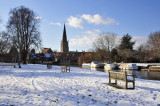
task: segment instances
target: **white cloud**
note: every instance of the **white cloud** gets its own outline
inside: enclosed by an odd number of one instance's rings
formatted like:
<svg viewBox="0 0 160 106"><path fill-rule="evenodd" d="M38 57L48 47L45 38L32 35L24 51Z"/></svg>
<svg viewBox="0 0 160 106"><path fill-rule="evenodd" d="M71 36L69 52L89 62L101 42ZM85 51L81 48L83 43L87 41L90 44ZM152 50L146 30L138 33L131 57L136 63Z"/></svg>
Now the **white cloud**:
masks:
<svg viewBox="0 0 160 106"><path fill-rule="evenodd" d="M132 41L136 41L134 47L134 48L138 48L140 44L143 44L147 42L148 38L149 37L143 36L133 36L132 39Z"/></svg>
<svg viewBox="0 0 160 106"><path fill-rule="evenodd" d="M77 28L81 28L82 29L83 28L82 23L83 23L82 19L75 17L72 16L67 19L67 24L72 27Z"/></svg>
<svg viewBox="0 0 160 106"><path fill-rule="evenodd" d="M82 34L84 35L75 35L78 37L70 39L69 43L71 44L68 44L72 46L85 47L91 47L93 43L94 40L99 36L100 30L96 30L98 29L91 31L87 31Z"/></svg>
<svg viewBox="0 0 160 106"><path fill-rule="evenodd" d="M97 25L100 24L114 24L119 25L119 21L118 23L115 19L111 18L104 18L98 14L92 15L94 16L90 15L84 14L80 17L85 20L89 23L92 23Z"/></svg>
<svg viewBox="0 0 160 106"><path fill-rule="evenodd" d="M72 27L77 28L81 28L82 30L83 26L82 24L84 20L88 22L89 23L98 25L101 24L109 25L110 24L114 24L119 25L119 21L118 23L114 18L105 17L107 18L105 18L98 14L93 15L93 16L88 14L84 14L82 15L77 17L71 16L67 19L67 24Z"/></svg>
<svg viewBox="0 0 160 106"><path fill-rule="evenodd" d="M57 22L51 22L50 24L54 25L61 26L61 23Z"/></svg>
<svg viewBox="0 0 160 106"><path fill-rule="evenodd" d="M38 17L34 17L34 19L42 19L42 17L36 16Z"/></svg>

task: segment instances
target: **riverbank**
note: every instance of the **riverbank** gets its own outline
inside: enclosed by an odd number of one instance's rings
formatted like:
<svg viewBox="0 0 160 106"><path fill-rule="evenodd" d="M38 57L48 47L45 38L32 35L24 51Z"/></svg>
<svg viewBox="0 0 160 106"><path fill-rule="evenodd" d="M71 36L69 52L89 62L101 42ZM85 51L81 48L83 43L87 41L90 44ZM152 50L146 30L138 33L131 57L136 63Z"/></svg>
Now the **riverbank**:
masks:
<svg viewBox="0 0 160 106"><path fill-rule="evenodd" d="M109 105L146 105L150 105L155 106L160 105L160 81L152 80L145 80L136 78L135 85L135 90L130 90L118 89L107 85L108 81L108 74L103 72L93 71L87 69L83 69L75 67L71 67L71 73L61 73L61 69L60 66L53 66L52 69L47 69L46 65L22 65L22 68L16 68L4 66L0 67L0 105L56 105L67 106L71 105L74 106L78 105L89 106L93 106L102 105L100 106Z"/></svg>

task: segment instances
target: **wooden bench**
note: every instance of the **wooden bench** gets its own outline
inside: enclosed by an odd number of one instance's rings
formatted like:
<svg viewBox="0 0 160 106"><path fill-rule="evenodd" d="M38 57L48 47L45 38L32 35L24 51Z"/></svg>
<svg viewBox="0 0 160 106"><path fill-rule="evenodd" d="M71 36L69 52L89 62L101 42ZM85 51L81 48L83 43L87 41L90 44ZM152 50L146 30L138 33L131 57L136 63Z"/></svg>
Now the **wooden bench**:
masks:
<svg viewBox="0 0 160 106"><path fill-rule="evenodd" d="M61 66L61 72L70 72L70 66Z"/></svg>
<svg viewBox="0 0 160 106"><path fill-rule="evenodd" d="M135 89L135 76L131 75L127 75L127 72L120 72L108 71L109 75L109 84L107 85L115 86L113 87L124 89ZM120 81L125 83L125 86L124 87L119 85L118 85L117 81ZM131 87L128 86L128 83L132 83L133 86ZM114 81L115 82L112 81L113 79Z"/></svg>

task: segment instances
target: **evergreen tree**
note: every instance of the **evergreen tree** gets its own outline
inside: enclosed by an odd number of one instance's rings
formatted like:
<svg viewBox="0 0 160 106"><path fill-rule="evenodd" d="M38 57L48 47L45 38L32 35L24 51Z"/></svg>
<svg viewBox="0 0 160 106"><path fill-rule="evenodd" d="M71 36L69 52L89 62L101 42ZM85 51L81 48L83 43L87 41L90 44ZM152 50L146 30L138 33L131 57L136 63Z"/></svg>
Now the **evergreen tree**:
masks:
<svg viewBox="0 0 160 106"><path fill-rule="evenodd" d="M135 43L135 41L133 42L131 41L132 37L128 34L127 34L123 36L121 42L121 44L119 46L119 50L125 50L126 49L133 50L133 47Z"/></svg>
<svg viewBox="0 0 160 106"><path fill-rule="evenodd" d="M111 52L112 63L113 62L117 62L118 58L118 52L116 48L113 48Z"/></svg>
<svg viewBox="0 0 160 106"><path fill-rule="evenodd" d="M133 59L134 50L133 52L133 47L135 43L135 40L134 42L130 40L133 38L128 34L127 34L123 36L121 42L119 46L119 53L118 53L121 59L121 61L126 62L131 62L135 59Z"/></svg>

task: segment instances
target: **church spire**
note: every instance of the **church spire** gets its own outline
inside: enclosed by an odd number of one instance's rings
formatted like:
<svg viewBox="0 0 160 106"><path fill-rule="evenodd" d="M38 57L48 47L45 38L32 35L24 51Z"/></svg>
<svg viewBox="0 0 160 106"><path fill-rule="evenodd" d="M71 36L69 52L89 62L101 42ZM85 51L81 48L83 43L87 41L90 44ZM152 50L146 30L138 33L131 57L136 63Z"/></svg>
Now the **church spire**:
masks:
<svg viewBox="0 0 160 106"><path fill-rule="evenodd" d="M63 36L62 41L65 42L67 41L67 37L66 32L65 23L64 25Z"/></svg>
<svg viewBox="0 0 160 106"><path fill-rule="evenodd" d="M63 37L61 43L61 50L62 54L64 52L69 52L69 48L67 38L65 25L64 23Z"/></svg>

